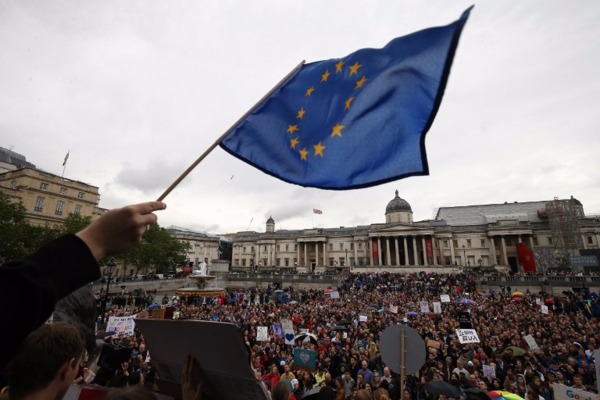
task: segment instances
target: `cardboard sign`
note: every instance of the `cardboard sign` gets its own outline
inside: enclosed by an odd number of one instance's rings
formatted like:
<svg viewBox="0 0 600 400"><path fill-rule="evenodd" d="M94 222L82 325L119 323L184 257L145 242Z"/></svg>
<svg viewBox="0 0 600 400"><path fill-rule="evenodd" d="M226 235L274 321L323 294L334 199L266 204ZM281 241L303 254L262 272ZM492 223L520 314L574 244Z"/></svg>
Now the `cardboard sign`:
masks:
<svg viewBox="0 0 600 400"><path fill-rule="evenodd" d="M256 340L259 341L268 341L268 327L264 326L259 326L258 328L257 326L257 331Z"/></svg>
<svg viewBox="0 0 600 400"><path fill-rule="evenodd" d="M554 392L554 400L595 400L598 395L594 393L571 387L566 386L561 384L551 384Z"/></svg>
<svg viewBox="0 0 600 400"><path fill-rule="evenodd" d="M459 325L461 329L472 329L473 327L470 318L470 313L468 312L461 312L458 317Z"/></svg>
<svg viewBox="0 0 600 400"><path fill-rule="evenodd" d="M328 294L330 294L330 298L332 299L336 299L340 298L339 291L333 291Z"/></svg>
<svg viewBox="0 0 600 400"><path fill-rule="evenodd" d="M539 347L536 342L532 335L531 334L526 336L525 335L524 339L532 350L539 350Z"/></svg>
<svg viewBox="0 0 600 400"><path fill-rule="evenodd" d="M281 324L274 323L272 327L273 331L273 334L274 338L278 339L283 337L283 330Z"/></svg>
<svg viewBox="0 0 600 400"><path fill-rule="evenodd" d="M430 312L429 305L428 301L421 301L420 303L420 307L421 313L428 313Z"/></svg>
<svg viewBox="0 0 600 400"><path fill-rule="evenodd" d="M478 337L477 332L473 329L458 329L456 330L457 338L458 338L460 343L462 344L471 343L479 343L480 341Z"/></svg>
<svg viewBox="0 0 600 400"><path fill-rule="evenodd" d="M495 379L496 377L495 371L495 367L490 365L483 365L483 372L484 376L486 376Z"/></svg>
<svg viewBox="0 0 600 400"><path fill-rule="evenodd" d="M443 313L442 312L441 302L433 302L433 309L434 313L439 314Z"/></svg>
<svg viewBox="0 0 600 400"><path fill-rule="evenodd" d="M295 348L293 352L294 357L293 358L293 362L294 368L303 369L314 370L316 367L316 351L312 350L299 348Z"/></svg>
<svg viewBox="0 0 600 400"><path fill-rule="evenodd" d="M107 323L106 332L115 332L114 336L118 336L122 335L126 336L130 336L134 334L135 323L132 316L120 317L110 316Z"/></svg>
<svg viewBox="0 0 600 400"><path fill-rule="evenodd" d="M540 298L536 298L535 301L536 305L538 305L538 306L542 304L541 301L541 299Z"/></svg>
<svg viewBox="0 0 600 400"><path fill-rule="evenodd" d="M368 318L368 316L363 314L361 315L359 315L359 321L362 322L367 322Z"/></svg>
<svg viewBox="0 0 600 400"><path fill-rule="evenodd" d="M394 306L391 304L390 303L390 307L389 309L391 313L396 314L398 313L398 306Z"/></svg>
<svg viewBox="0 0 600 400"><path fill-rule="evenodd" d="M450 296L447 294L444 294L440 295L440 301L443 303L449 303L450 301Z"/></svg>
<svg viewBox="0 0 600 400"><path fill-rule="evenodd" d="M547 305L541 305L541 313L543 314L547 314L545 315L549 314L549 309Z"/></svg>

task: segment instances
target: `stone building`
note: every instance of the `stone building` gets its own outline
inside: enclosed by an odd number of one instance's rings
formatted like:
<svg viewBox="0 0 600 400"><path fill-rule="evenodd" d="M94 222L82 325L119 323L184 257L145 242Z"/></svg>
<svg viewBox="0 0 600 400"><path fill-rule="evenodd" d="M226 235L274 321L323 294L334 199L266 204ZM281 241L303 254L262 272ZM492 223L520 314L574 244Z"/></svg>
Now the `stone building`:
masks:
<svg viewBox="0 0 600 400"><path fill-rule="evenodd" d="M435 219L414 222L411 205L396 192L395 196L388 204L385 211L385 223L375 223L365 226L292 230L275 230L275 220L271 217L267 220L265 232L239 232L233 235L232 264L233 269L251 271L292 269L301 272L321 272L334 269L376 267L380 268L451 267L459 266L465 268L505 267L515 272L523 270L524 255L519 255L520 251L529 251L531 255L538 250L569 250L571 255L577 255L581 249L599 249L600 231L600 221L598 217L586 217L581 203L575 199L525 202L449 207L439 208ZM566 246L568 241L579 245Z"/></svg>
<svg viewBox="0 0 600 400"><path fill-rule="evenodd" d="M9 196L13 201L22 203L26 210L26 218L31 225L60 225L70 213L80 214L85 217L90 216L94 219L106 211L98 207L99 199L98 187L66 178L34 168L25 167L12 170L6 169L0 176L0 190Z"/></svg>

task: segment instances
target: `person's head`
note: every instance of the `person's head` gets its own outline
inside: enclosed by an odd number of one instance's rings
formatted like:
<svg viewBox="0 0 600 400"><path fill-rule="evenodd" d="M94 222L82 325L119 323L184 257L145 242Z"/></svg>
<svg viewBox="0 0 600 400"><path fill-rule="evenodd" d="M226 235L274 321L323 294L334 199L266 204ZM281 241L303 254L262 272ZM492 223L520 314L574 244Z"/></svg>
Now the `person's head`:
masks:
<svg viewBox="0 0 600 400"><path fill-rule="evenodd" d="M319 392L316 397L316 400L334 400L336 395L335 391L332 387L328 386L323 386Z"/></svg>
<svg viewBox="0 0 600 400"><path fill-rule="evenodd" d="M337 377L334 382L336 389L343 389L344 387L344 383L342 378L341 377Z"/></svg>
<svg viewBox="0 0 600 400"><path fill-rule="evenodd" d="M389 367L386 366L385 368L384 366L383 373L385 377L389 377L391 376L391 372L389 368Z"/></svg>
<svg viewBox="0 0 600 400"><path fill-rule="evenodd" d="M9 366L9 383L11 398L17 400L27 395L45 390L55 393L57 398L62 398L78 373L80 364L84 354L85 346L81 333L76 327L64 322L58 322L50 324L45 324L28 335Z"/></svg>
<svg viewBox="0 0 600 400"><path fill-rule="evenodd" d="M278 381L271 390L272 400L289 400L292 393L292 390L288 381Z"/></svg>
<svg viewBox="0 0 600 400"><path fill-rule="evenodd" d="M362 360L361 365L361 366L363 370L367 369L368 364L366 360Z"/></svg>

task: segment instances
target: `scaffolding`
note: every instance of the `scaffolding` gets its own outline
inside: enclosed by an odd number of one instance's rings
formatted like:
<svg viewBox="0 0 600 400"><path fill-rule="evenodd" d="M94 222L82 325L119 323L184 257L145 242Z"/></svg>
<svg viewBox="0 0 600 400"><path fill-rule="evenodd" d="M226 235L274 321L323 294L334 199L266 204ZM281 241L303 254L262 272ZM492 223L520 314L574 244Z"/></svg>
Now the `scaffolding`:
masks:
<svg viewBox="0 0 600 400"><path fill-rule="evenodd" d="M546 209L554 247L556 251L571 255L579 255L579 250L583 246L579 223L578 201L572 198L567 200L560 200L557 198L546 204Z"/></svg>

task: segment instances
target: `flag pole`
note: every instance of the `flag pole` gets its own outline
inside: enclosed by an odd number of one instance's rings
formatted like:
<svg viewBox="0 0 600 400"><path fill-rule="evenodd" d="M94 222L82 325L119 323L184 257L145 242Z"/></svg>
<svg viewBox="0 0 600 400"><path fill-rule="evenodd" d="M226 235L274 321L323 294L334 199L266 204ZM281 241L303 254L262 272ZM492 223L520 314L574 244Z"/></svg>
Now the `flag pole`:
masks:
<svg viewBox="0 0 600 400"><path fill-rule="evenodd" d="M234 130L237 125L246 118L260 105L265 101L277 90L299 71L306 61L302 60L298 65L281 80L277 84L240 118L224 133L201 155L158 197L157 201L161 201L165 199L170 192L206 157L209 153L217 147L222 140Z"/></svg>

